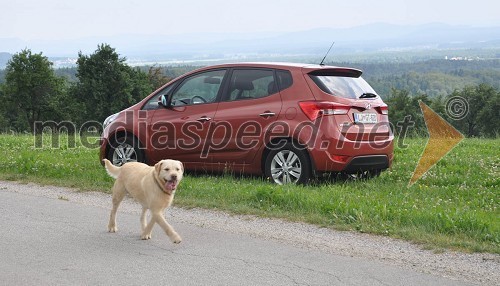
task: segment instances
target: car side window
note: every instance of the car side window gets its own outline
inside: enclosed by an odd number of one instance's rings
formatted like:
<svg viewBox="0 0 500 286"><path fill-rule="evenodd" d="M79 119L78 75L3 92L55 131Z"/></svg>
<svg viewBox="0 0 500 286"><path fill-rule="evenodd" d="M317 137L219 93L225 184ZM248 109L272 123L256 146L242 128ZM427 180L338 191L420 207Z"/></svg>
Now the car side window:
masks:
<svg viewBox="0 0 500 286"><path fill-rule="evenodd" d="M288 87L292 86L293 82L293 78L290 72L291 71L283 70L276 70L277 80L278 78L278 83L280 91L281 91L288 88Z"/></svg>
<svg viewBox="0 0 500 286"><path fill-rule="evenodd" d="M246 99L254 99L263 97L279 92L274 78L274 74L273 70L255 69L237 69L233 71L230 81L228 93L226 96L225 101L230 101Z"/></svg>
<svg viewBox="0 0 500 286"><path fill-rule="evenodd" d="M209 71L194 75L184 80L177 89L172 96L171 103L172 106L178 106L199 104L215 102L225 74L227 70L216 70L214 71Z"/></svg>
<svg viewBox="0 0 500 286"><path fill-rule="evenodd" d="M145 110L152 110L157 109L161 106L157 103L159 102L159 97L162 95L168 95L168 94L176 85L177 84L173 83L164 88L158 92L148 100L145 104L142 109Z"/></svg>

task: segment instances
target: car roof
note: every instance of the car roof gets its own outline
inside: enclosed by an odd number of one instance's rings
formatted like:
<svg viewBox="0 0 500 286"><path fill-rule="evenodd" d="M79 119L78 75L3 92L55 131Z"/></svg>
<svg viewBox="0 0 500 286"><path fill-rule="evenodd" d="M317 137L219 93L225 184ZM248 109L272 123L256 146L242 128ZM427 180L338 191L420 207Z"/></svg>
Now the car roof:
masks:
<svg viewBox="0 0 500 286"><path fill-rule="evenodd" d="M325 65L313 64L300 63L284 62L241 62L237 63L230 63L213 65L204 67L196 70L195 72L198 71L217 68L235 68L240 67L269 68L278 69L295 70L301 70L305 73L309 73L314 71L325 70L339 70L350 71L355 73L361 76L361 70L356 69L348 67L329 66Z"/></svg>
<svg viewBox="0 0 500 286"><path fill-rule="evenodd" d="M255 67L264 67L277 68L281 67L288 68L301 68L310 64L299 63L285 62L235 62L237 63L233 63L219 64L214 66L227 67L246 67L250 66Z"/></svg>

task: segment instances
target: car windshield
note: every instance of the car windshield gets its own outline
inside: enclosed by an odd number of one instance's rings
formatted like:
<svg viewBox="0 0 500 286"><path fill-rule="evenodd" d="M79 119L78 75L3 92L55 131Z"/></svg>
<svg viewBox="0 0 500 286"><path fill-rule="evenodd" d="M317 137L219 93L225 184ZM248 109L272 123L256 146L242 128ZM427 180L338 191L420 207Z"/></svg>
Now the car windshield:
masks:
<svg viewBox="0 0 500 286"><path fill-rule="evenodd" d="M373 89L363 78L359 77L331 76L329 75L309 75L312 79L319 88L326 93L335 96L352 99L365 98L373 98L378 97L376 93Z"/></svg>

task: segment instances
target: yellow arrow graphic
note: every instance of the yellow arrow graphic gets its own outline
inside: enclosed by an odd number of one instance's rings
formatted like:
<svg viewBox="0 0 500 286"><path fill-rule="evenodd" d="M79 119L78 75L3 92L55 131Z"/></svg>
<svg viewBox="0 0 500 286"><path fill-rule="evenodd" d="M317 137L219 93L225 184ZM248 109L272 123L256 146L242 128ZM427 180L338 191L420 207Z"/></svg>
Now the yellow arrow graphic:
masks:
<svg viewBox="0 0 500 286"><path fill-rule="evenodd" d="M440 116L436 113L423 102L419 101L420 107L424 116L425 123L427 127L430 137L411 179L410 180L408 186L412 185L419 179L442 158L456 146L460 142L463 140L464 136Z"/></svg>

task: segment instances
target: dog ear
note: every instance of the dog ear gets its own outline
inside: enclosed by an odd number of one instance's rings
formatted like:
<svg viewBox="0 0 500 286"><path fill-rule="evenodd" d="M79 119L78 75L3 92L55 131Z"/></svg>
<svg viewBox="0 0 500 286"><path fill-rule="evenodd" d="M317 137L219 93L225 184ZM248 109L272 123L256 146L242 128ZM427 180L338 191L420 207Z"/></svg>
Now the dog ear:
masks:
<svg viewBox="0 0 500 286"><path fill-rule="evenodd" d="M161 168L163 161L159 161L159 162L155 164L155 169L156 173L157 173L159 174L161 170Z"/></svg>
<svg viewBox="0 0 500 286"><path fill-rule="evenodd" d="M184 172L184 167L183 163L179 161L181 167L181 171Z"/></svg>

